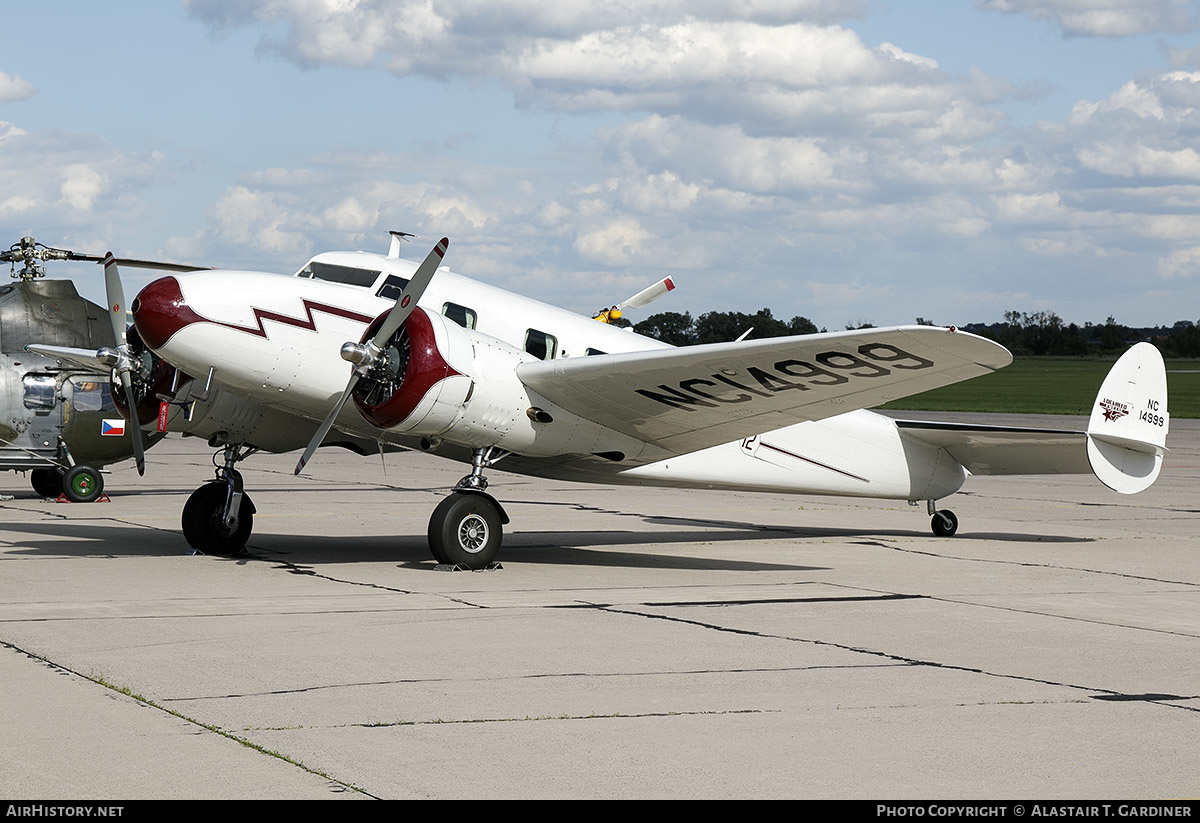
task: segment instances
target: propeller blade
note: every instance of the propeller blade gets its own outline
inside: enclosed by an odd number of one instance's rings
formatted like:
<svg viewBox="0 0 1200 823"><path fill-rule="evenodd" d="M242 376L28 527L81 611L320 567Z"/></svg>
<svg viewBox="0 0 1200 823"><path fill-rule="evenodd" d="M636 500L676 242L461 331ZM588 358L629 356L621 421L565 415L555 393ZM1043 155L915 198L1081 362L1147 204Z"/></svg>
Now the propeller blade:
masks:
<svg viewBox="0 0 1200 823"><path fill-rule="evenodd" d="M316 450L321 444L331 428L334 422L352 393L359 379L359 373L353 372L347 386L329 414L324 420L309 443L294 469L294 475L299 475Z"/></svg>
<svg viewBox="0 0 1200 823"><path fill-rule="evenodd" d="M106 292L110 319L117 347L126 346L126 334L127 328L125 299L118 268L115 260L110 250L106 255L103 262L104 268Z"/></svg>
<svg viewBox="0 0 1200 823"><path fill-rule="evenodd" d="M442 238L421 264L371 341L378 348L382 348L403 323L415 308L420 298L432 279L448 247L449 242L448 238Z"/></svg>
<svg viewBox="0 0 1200 823"><path fill-rule="evenodd" d="M141 429L138 421L137 405L131 380L128 371L120 372L120 380L124 389L127 406L130 414L130 434L133 447L135 461L139 475L144 477L145 463Z"/></svg>
<svg viewBox="0 0 1200 823"><path fill-rule="evenodd" d="M651 286L618 304L616 308L642 308L676 287L670 275Z"/></svg>

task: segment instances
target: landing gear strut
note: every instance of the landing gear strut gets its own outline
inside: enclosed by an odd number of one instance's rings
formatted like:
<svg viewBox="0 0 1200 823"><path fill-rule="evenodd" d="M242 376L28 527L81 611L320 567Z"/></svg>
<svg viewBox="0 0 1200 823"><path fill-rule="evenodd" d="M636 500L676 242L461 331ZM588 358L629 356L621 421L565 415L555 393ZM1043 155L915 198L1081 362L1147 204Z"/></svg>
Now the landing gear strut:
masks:
<svg viewBox="0 0 1200 823"><path fill-rule="evenodd" d="M958 526L957 516L951 510L937 510L935 501L928 500L928 511L931 516L931 528L934 535L941 537L950 537L956 533Z"/></svg>
<svg viewBox="0 0 1200 823"><path fill-rule="evenodd" d="M215 479L198 488L189 498L182 512L182 529L189 546L199 553L222 556L232 556L242 552L252 531L255 507L249 496L244 493L242 477L233 467L237 463L256 452L257 448L242 449L241 444L227 444L223 451L223 466L218 466Z"/></svg>
<svg viewBox="0 0 1200 823"><path fill-rule="evenodd" d="M502 527L510 520L499 503L485 491L488 484L482 470L494 464L508 454L492 447L474 450L472 458L472 471L458 483L453 492L436 507L429 522L428 539L431 552L438 563L472 569L484 569L494 562L502 543Z"/></svg>

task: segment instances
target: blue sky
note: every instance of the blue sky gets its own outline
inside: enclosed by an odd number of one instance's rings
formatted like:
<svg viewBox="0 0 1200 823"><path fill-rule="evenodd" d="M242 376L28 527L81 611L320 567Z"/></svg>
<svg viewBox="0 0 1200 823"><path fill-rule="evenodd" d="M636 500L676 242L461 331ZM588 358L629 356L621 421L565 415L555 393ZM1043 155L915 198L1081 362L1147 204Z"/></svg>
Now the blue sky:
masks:
<svg viewBox="0 0 1200 823"><path fill-rule="evenodd" d="M1200 15L1195 0L1015 0L880 2L869 0L666 0L653 4L606 0L548 5L520 0L195 0L188 2L14 4L5 9L8 41L0 59L0 224L10 244L26 233L61 248L291 273L318 250L386 248L389 228L422 234L414 258L441 235L451 236L450 266L462 273L584 312L615 302L670 272L681 287L650 310L770 309L780 318L804 315L833 330L858 321L890 326L920 317L946 324L1000 320L1006 310L1052 310L1072 322L1116 320L1133 325L1200 319ZM102 293L98 267L59 263L50 274L72 277L93 300ZM149 275L128 271L131 290Z"/></svg>

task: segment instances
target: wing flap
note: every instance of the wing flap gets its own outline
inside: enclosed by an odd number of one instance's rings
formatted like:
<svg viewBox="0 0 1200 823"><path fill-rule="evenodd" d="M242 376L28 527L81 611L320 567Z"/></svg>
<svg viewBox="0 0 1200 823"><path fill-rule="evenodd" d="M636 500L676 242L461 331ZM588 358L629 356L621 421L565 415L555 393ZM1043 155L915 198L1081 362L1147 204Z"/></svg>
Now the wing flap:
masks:
<svg viewBox="0 0 1200 823"><path fill-rule="evenodd" d="M528 388L569 412L676 453L690 452L807 420L817 420L882 403L988 373L1011 363L1011 355L1001 346L983 338L945 328L923 326L873 329L525 363L516 372Z"/></svg>

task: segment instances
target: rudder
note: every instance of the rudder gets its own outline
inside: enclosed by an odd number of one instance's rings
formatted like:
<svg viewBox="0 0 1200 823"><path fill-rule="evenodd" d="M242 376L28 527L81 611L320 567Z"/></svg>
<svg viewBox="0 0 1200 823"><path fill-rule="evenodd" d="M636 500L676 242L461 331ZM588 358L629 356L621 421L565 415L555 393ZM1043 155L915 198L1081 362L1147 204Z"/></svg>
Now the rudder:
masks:
<svg viewBox="0 0 1200 823"><path fill-rule="evenodd" d="M1097 396L1087 428L1087 453L1093 473L1108 487L1122 494L1133 494L1148 488L1158 477L1166 451L1165 442L1169 424L1165 365L1158 349L1149 343L1142 342L1133 346L1120 357L1108 373Z"/></svg>

